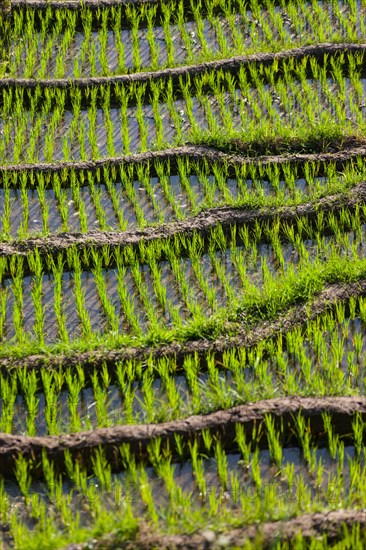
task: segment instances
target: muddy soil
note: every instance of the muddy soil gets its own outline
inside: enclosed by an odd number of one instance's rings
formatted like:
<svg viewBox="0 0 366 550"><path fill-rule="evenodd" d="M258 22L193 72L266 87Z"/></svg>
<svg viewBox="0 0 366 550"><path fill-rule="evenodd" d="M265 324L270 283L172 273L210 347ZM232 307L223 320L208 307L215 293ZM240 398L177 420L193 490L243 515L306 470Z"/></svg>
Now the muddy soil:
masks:
<svg viewBox="0 0 366 550"><path fill-rule="evenodd" d="M345 510L339 510L306 514L291 519L246 526L228 531L217 533L210 529L202 530L192 534L174 535L161 535L153 532L149 526L141 524L135 540L125 542L122 547L128 550L152 550L156 548L182 550L216 550L220 548L242 547L249 541L261 540L261 548L271 547L278 541L292 541L300 532L305 540L320 539L326 535L328 542L334 542L340 539L344 534L344 527L351 531L353 526L360 526L362 532L366 529L366 513L361 510ZM115 534L105 536L101 539L82 544L72 544L63 550L96 550L121 548L121 543Z"/></svg>
<svg viewBox="0 0 366 550"><path fill-rule="evenodd" d="M334 430L346 441L353 433L352 423L356 413L360 413L362 420L366 421L366 397L322 397L318 398L284 397L239 406L206 415L199 415L160 424L130 425L123 425L110 428L99 428L91 431L58 436L33 437L5 434L0 434L0 470L4 476L14 470L16 461L20 454L33 461L33 475L42 475L42 452L46 451L48 458L55 462L55 467L62 472L64 468L64 452L69 451L74 458L80 461L90 470L93 451L102 446L113 469L121 470L119 447L123 444L129 444L131 451L140 459L148 462L148 447L152 439L161 438L162 446L169 444L173 460L181 460L189 456L188 442L197 440L200 449L205 450L202 430L209 430L221 439L225 451L230 452L237 449L235 425L239 423L243 425L246 435L250 438L253 430L263 424L265 415L270 414L274 417L278 429L283 422L284 445L293 444L296 439L296 417L300 412L309 423L312 436L318 445L327 444L328 440L324 433L323 412L331 413ZM260 447L266 448L268 444L266 439L263 435L259 441ZM176 436L181 436L181 451L176 445Z"/></svg>
<svg viewBox="0 0 366 550"><path fill-rule="evenodd" d="M85 175L96 172L106 166L111 167L117 167L121 165L137 166L143 164L150 164L150 176L156 176L154 161L158 161L162 163L170 163L170 175L174 175L177 168L177 159L186 158L191 162L204 161L227 164L229 167L247 165L265 166L275 164L279 166L284 165L292 165L297 167L299 175L303 175L301 168L307 163L318 163L317 177L324 175L326 164L333 163L337 171L342 170L347 162L366 156L366 143L360 139L356 141L352 139L349 143L346 138L341 149L334 152L325 152L303 153L249 156L242 150L240 154L225 152L217 148L203 145L185 145L158 151L140 153L115 157L108 157L93 161L85 161L45 163L6 165L0 166L0 185L3 185L2 173L21 173L26 172L30 174L41 172L53 174L60 174L66 171L71 171ZM65 187L69 180L62 178ZM234 171L229 171L229 175L235 175ZM84 178L86 183L88 178Z"/></svg>

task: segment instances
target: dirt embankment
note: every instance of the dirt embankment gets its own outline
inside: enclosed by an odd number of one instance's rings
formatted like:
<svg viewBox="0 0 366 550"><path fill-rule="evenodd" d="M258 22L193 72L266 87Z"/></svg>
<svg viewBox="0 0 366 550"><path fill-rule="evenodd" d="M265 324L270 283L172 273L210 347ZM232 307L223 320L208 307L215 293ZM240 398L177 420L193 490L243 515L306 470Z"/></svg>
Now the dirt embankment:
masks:
<svg viewBox="0 0 366 550"><path fill-rule="evenodd" d="M95 540L82 544L72 544L63 550L110 550L120 548L127 550L152 550L158 548L162 550L217 550L221 548L243 547L248 541L259 542L261 548L271 547L277 541L292 541L299 533L306 540L326 538L328 542L334 542L341 539L344 534L344 529L351 531L353 527L359 526L363 533L366 528L366 513L362 510L344 509L306 514L285 520L246 525L242 527L217 533L209 529L202 530L191 534L161 535L152 531L151 526L141 525L135 540L122 543L115 534L106 535L99 540Z"/></svg>
<svg viewBox="0 0 366 550"><path fill-rule="evenodd" d="M169 163L170 175L177 175L177 159L186 159L192 162L200 162L204 160L210 163L221 163L228 166L229 175L235 176L234 167L246 165L265 166L274 164L280 167L284 165L296 166L299 178L304 175L304 166L308 163L315 163L318 167L317 176L325 175L326 166L332 163L337 171L341 171L349 162L366 156L366 144L362 139L345 140L340 149L333 152L320 151L311 153L296 152L291 154L290 153L253 156L248 156L242 147L239 152L226 152L214 147L202 145L184 145L157 151L153 151L116 157L109 157L96 160L84 161L26 164L6 165L0 165L0 186L3 185L3 174L20 173L24 174L35 175L40 172L50 174L56 174L60 175L68 171L82 174L93 173L106 167L117 167L127 165L131 166L148 165L151 177L156 176L154 162ZM67 178L62 182L65 187L70 184ZM53 185L51 177L48 185ZM86 183L88 178L84 178Z"/></svg>
<svg viewBox="0 0 366 550"><path fill-rule="evenodd" d="M108 77L95 77L35 79L27 78L0 78L0 89L6 89L14 87L23 87L29 90L34 89L58 88L67 90L75 88L84 89L97 86L136 83L147 83L158 80L170 78L175 83L179 82L179 78L186 76L195 77L209 72L224 71L235 74L244 66L260 64L266 67L288 60L301 61L308 56L320 61L326 56L338 54L366 53L366 44L350 43L324 43L285 50L279 52L257 53L201 63L152 71L148 71ZM278 71L282 70L280 65Z"/></svg>
<svg viewBox="0 0 366 550"><path fill-rule="evenodd" d="M157 6L157 5L162 4L162 0L82 0L55 0L11 0L11 7L13 10L26 9L33 9L37 11L46 11L47 9L51 9L55 11L62 10L73 10L77 11L88 10L95 11L100 10L105 7L120 7L124 8L129 5L139 7Z"/></svg>
<svg viewBox="0 0 366 550"><path fill-rule="evenodd" d="M359 412L364 422L366 418L366 397L323 397L317 398L283 397L235 407L231 409L218 411L207 415L192 416L187 418L159 424L123 425L110 428L101 428L91 431L59 436L31 437L6 434L0 434L0 472L5 476L14 470L16 460L20 454L33 461L33 475L42 475L42 452L46 452L49 459L53 461L57 470L64 471L64 454L66 450L90 470L92 453L101 446L113 469L118 470L122 469L119 448L122 444L128 444L132 453L139 459L149 461L148 450L152 440L160 438L162 447L168 443L174 460L179 460L189 457L189 441L197 440L199 449L206 452L201 430L210 430L213 435L219 437L226 452L237 450L235 426L241 424L250 440L254 429L263 424L265 415L272 414L278 427L283 424L283 445L296 444L296 417L300 412L309 423L312 436L318 445L328 442L324 434L323 412L331 413L334 430L346 440L353 434L352 424L355 414ZM258 444L266 449L268 442L263 434ZM177 445L177 435L181 438L181 450Z"/></svg>

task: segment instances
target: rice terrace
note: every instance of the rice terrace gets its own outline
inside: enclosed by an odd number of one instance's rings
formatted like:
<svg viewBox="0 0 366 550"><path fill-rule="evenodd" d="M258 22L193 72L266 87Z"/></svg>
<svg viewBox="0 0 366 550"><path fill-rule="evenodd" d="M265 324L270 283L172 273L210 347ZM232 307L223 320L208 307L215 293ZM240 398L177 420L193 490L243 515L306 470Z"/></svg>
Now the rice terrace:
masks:
<svg viewBox="0 0 366 550"><path fill-rule="evenodd" d="M0 550L209 549L364 549L366 543L366 0L0 0Z"/></svg>

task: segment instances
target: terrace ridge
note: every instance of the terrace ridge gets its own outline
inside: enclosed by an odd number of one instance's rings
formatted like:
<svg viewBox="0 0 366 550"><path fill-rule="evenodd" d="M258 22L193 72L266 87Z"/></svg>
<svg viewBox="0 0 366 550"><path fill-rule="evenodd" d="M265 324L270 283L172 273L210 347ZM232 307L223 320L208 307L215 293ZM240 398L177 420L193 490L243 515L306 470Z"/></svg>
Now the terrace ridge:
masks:
<svg viewBox="0 0 366 550"><path fill-rule="evenodd" d="M352 433L352 423L357 412L366 421L366 397L304 397L292 396L265 400L238 406L229 409L221 410L204 415L197 415L158 424L149 424L121 425L108 428L97 428L90 431L54 436L26 436L7 434L0 434L0 472L11 471L19 454L28 459L32 459L36 473L42 463L42 453L46 452L48 459L54 461L58 469L63 469L66 451L90 468L91 452L102 446L113 468L120 468L119 446L129 444L130 451L145 461L149 461L149 448L151 441L159 438L162 444L169 444L174 460L183 458L176 444L176 435L180 436L182 442L186 444L196 438L199 445L203 447L202 430L208 430L220 437L227 452L237 448L235 426L240 423L247 434L251 434L258 425L263 423L266 415L271 415L277 422L281 421L287 429L286 445L298 440L292 435L296 430L296 416L300 414L309 422L312 435L321 445L325 442L323 417L324 413L330 414L335 431L345 439ZM267 448L267 439L262 436L258 442L261 448Z"/></svg>
<svg viewBox="0 0 366 550"><path fill-rule="evenodd" d="M147 243L153 241L171 239L178 235L191 236L196 233L205 236L215 227L219 225L225 232L233 225L253 227L258 222L273 222L278 219L283 223L295 223L299 218L306 217L310 220L316 217L320 212L337 214L342 209L354 210L366 201L366 182L361 182L346 192L326 196L315 201L300 204L296 206L262 207L258 209L249 209L245 207L217 207L204 210L195 216L190 217L184 220L164 223L157 226L133 229L124 231L103 231L93 230L86 233L62 233L45 237L37 237L16 241L0 242L0 257L9 257L15 255L26 256L35 251L42 255L53 254L75 247L79 249L92 247L97 249L106 246L113 248L131 246L137 247L141 242Z"/></svg>
<svg viewBox="0 0 366 550"><path fill-rule="evenodd" d="M329 510L301 515L287 519L266 522L261 524L248 524L241 527L217 533L211 530L203 530L189 534L165 535L154 533L150 526L141 524L136 539L127 541L123 543L124 550L152 550L156 548L169 550L173 548L177 550L202 550L217 549L221 543L226 547L241 547L249 541L260 542L262 548L266 548L276 542L280 541L284 542L293 540L299 533L305 539L319 538L325 536L329 542L334 541L341 538L344 528L350 530L355 526L359 526L363 532L366 528L366 515L363 510L347 509ZM96 550L106 550L114 548L119 542L116 534L112 533L94 541L92 547ZM64 550L88 550L90 547L89 543L69 544Z"/></svg>
<svg viewBox="0 0 366 550"><path fill-rule="evenodd" d="M143 5L151 6L162 4L162 0L81 0L50 0L11 0L11 5L12 9L17 8L25 9L30 7L37 10L44 10L48 8L55 9L80 9L90 8L99 9L103 7L116 6L125 6L134 5L138 6Z"/></svg>
<svg viewBox="0 0 366 550"><path fill-rule="evenodd" d="M310 57L319 60L328 55L366 53L366 43L321 43L317 44L299 47L277 52L257 53L210 61L194 64L149 71L114 76L98 77L63 78L59 79L14 78L8 77L0 78L0 90L15 88L33 89L38 88L42 89L54 88L68 90L77 88L82 90L105 85L114 86L121 84L144 83L148 84L163 79L171 79L174 84L179 84L179 79L185 76L196 77L210 71L225 71L235 74L243 67L255 64L260 64L267 67L279 62L285 62L289 60L300 61L306 57Z"/></svg>
<svg viewBox="0 0 366 550"><path fill-rule="evenodd" d="M213 163L224 163L229 166L241 166L245 165L266 166L271 164L280 165L284 164L301 166L307 163L334 163L337 170L341 170L346 162L366 157L366 144L361 138L345 138L339 149L335 151L322 151L307 153L301 152L278 154L261 154L257 156L247 155L244 151L236 152L229 152L215 146L195 144L188 144L155 151L151 151L83 161L62 161L50 163L28 163L4 164L0 165L0 185L3 184L3 175L8 173L41 172L57 173L72 170L80 172L88 171L94 172L105 167L115 167L127 165L149 164L153 175L154 173L154 161L169 162L171 171L176 169L176 163L178 159L186 158L192 161L206 160Z"/></svg>
<svg viewBox="0 0 366 550"><path fill-rule="evenodd" d="M99 9L104 7L117 6L152 6L164 4L165 0L81 0L11 0L11 7L25 9L29 7L39 10L45 10L50 7L52 9L77 9L90 8ZM184 0L188 8L191 5L189 0Z"/></svg>

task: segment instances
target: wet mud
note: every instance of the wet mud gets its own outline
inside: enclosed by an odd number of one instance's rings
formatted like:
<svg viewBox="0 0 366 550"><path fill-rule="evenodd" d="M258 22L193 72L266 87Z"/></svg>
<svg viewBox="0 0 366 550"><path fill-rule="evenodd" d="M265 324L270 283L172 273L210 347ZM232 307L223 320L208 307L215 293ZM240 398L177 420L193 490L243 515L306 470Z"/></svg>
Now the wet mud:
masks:
<svg viewBox="0 0 366 550"><path fill-rule="evenodd" d="M204 450L204 439L201 430L210 430L214 437L219 437L225 450L229 452L237 449L235 425L240 424L244 427L246 435L250 437L254 429L258 430L266 415L271 414L277 426L284 425L284 444L289 445L296 441L296 416L300 413L309 423L312 436L319 445L328 443L324 427L323 414L330 413L334 430L346 441L353 433L352 425L356 413L360 414L363 421L366 421L366 398L358 397L287 397L283 397L239 406L205 415L192 416L187 418L159 424L129 425L115 426L111 428L99 428L91 431L58 436L33 437L7 434L0 434L0 471L4 474L13 471L17 459L20 454L33 462L33 475L42 475L42 453L46 452L49 459L53 461L57 470L64 470L65 451L84 464L86 468L90 468L93 451L102 446L114 470L121 468L119 448L122 444L129 444L131 452L144 461L149 461L148 447L153 439L160 438L162 446L168 444L174 460L181 460L187 457L189 453L188 442L197 441L198 446ZM261 448L266 448L268 444L265 436L261 436L258 443ZM181 438L177 447L177 436Z"/></svg>

